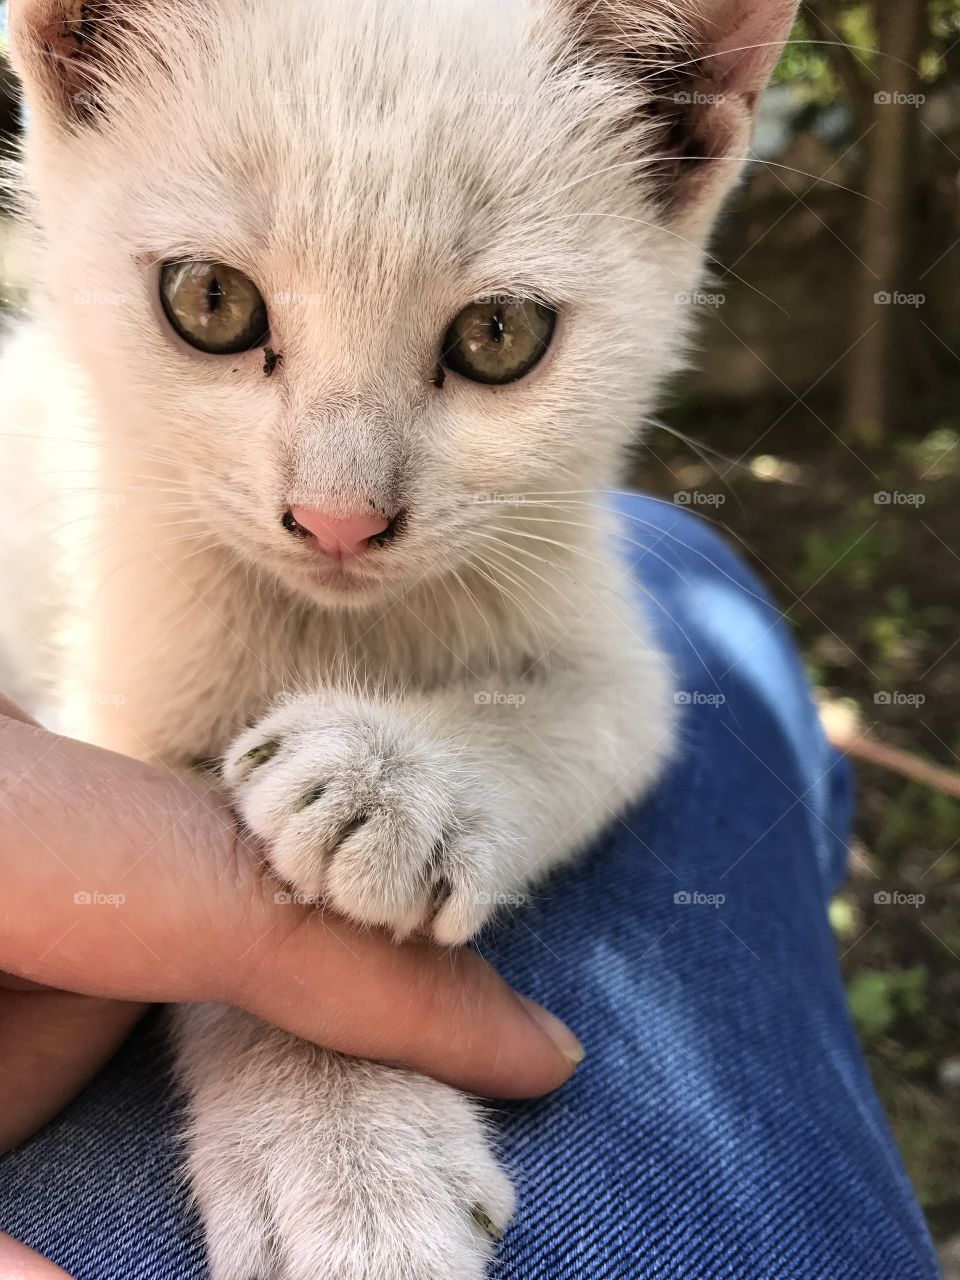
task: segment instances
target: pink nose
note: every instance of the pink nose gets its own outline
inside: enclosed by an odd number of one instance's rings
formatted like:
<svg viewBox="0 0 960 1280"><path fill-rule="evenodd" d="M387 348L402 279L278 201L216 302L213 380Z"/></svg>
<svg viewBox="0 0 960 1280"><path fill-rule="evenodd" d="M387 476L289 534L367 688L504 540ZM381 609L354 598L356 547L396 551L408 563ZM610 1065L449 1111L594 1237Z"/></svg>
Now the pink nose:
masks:
<svg viewBox="0 0 960 1280"><path fill-rule="evenodd" d="M345 559L358 555L367 550L371 539L385 532L390 524L390 520L377 516L336 517L316 510L294 507L292 514L297 523L312 534L323 551L333 559Z"/></svg>

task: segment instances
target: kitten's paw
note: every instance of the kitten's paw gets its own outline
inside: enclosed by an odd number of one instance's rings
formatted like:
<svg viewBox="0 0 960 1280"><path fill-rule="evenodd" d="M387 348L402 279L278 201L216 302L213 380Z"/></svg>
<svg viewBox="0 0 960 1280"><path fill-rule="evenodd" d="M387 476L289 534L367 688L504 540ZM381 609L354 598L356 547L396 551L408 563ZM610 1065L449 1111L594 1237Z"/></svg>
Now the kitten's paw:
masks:
<svg viewBox="0 0 960 1280"><path fill-rule="evenodd" d="M234 743L224 764L224 776L245 823L265 844L277 875L301 894L318 897L361 923L390 927L399 936L428 929L439 942L459 943L476 933L504 888L502 868L508 863L509 837L498 818L494 788L469 772L456 751L411 716L390 707L339 693L293 699L270 713Z"/></svg>
<svg viewBox="0 0 960 1280"><path fill-rule="evenodd" d="M256 1027L257 1043L244 1046L233 1028L223 1053L189 1073L195 1087L188 1140L191 1180L204 1223L211 1277L220 1280L484 1280L495 1246L514 1209L511 1184L494 1159L477 1105L451 1089L412 1074L330 1054Z"/></svg>

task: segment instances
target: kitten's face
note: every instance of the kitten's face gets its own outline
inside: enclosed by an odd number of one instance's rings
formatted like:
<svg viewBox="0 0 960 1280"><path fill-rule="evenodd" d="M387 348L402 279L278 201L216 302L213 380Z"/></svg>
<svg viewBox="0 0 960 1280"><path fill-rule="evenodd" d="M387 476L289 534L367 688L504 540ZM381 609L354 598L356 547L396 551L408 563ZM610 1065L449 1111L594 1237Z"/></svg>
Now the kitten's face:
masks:
<svg viewBox="0 0 960 1280"><path fill-rule="evenodd" d="M316 599L365 602L470 561L510 567L497 543L523 513L559 494L610 483L661 377L674 367L691 309L675 302L699 274L704 235L719 193L711 187L694 216L668 216L656 200L652 175L662 137L625 98L622 81L566 46L558 18L517 0L481 6L461 0L223 0L215 23L172 2L161 27L162 70L148 47L155 25L139 38L143 61L92 93L81 141L40 125L29 159L45 225L54 304L101 400L109 439L144 446L144 474L170 458L203 522L230 549ZM301 509L392 521L385 535L352 559L325 556L289 515ZM211 346L249 348L221 355L199 349Z"/></svg>

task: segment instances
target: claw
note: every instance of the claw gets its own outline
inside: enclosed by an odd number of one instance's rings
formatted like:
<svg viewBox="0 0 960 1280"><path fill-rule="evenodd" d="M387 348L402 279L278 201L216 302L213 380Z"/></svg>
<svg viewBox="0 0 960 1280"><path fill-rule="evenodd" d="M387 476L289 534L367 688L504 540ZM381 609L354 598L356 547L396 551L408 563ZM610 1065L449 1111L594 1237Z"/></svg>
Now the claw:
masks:
<svg viewBox="0 0 960 1280"><path fill-rule="evenodd" d="M294 807L294 812L298 813L303 811L322 797L326 789L326 784L318 784L302 795Z"/></svg>
<svg viewBox="0 0 960 1280"><path fill-rule="evenodd" d="M261 744L244 754L237 763L242 764L249 764L253 767L257 767L271 759L279 751L280 743L276 740L270 740Z"/></svg>
<svg viewBox="0 0 960 1280"><path fill-rule="evenodd" d="M480 1206L474 1206L471 1211L471 1216L480 1229L498 1243L504 1239L504 1232L490 1217Z"/></svg>

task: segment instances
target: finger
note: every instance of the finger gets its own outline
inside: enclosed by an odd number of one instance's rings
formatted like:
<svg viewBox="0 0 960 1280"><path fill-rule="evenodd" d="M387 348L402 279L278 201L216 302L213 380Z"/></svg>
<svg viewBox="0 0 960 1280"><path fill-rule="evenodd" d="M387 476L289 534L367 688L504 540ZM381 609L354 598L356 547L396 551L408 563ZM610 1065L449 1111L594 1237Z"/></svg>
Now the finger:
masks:
<svg viewBox="0 0 960 1280"><path fill-rule="evenodd" d="M0 1280L69 1280L68 1274L49 1260L34 1252L18 1241L7 1235L0 1234Z"/></svg>
<svg viewBox="0 0 960 1280"><path fill-rule="evenodd" d="M122 1043L146 1007L118 1001L106 1001L62 991L46 990L13 990L0 988L0 1133L0 1153L15 1147L60 1112L88 1083Z"/></svg>
<svg viewBox="0 0 960 1280"><path fill-rule="evenodd" d="M469 1091L492 1097L530 1097L548 1092L565 1083L585 1054L572 1031L542 1008L517 995L484 960L471 949L443 950L425 942L398 945L378 932L361 933L335 917L315 912L290 922L281 918L291 907L271 904L263 909L264 929L258 941L243 955L230 955L226 967L229 1000L305 1038L353 1055L404 1064Z"/></svg>
<svg viewBox="0 0 960 1280"><path fill-rule="evenodd" d="M232 1001L300 1035L346 1053L408 1064L459 1086L494 1096L530 1096L550 1091L568 1078L581 1051L572 1035L538 1012L535 1016L475 953L441 951L421 943L398 947L378 933L361 932L334 918L274 900L275 885L263 879L255 847L241 839L223 803L197 784L126 758L6 720L0 722L0 785L8 775L5 809L0 805L0 876L7 892L0 904L0 968L52 985L93 995L141 1000Z"/></svg>

